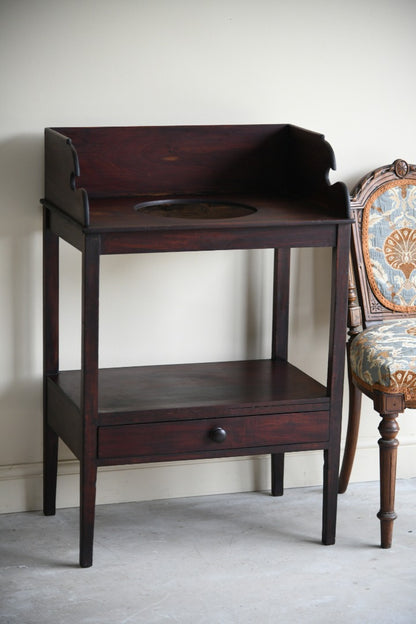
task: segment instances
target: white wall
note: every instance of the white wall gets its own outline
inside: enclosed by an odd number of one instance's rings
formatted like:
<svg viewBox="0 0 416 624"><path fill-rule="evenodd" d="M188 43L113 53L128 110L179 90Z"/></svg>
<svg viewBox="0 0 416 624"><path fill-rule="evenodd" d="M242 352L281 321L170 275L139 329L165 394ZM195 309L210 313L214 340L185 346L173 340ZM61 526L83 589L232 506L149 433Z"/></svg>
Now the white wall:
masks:
<svg viewBox="0 0 416 624"><path fill-rule="evenodd" d="M0 511L41 508L41 212L38 199L43 195L43 127L56 125L108 125L262 123L291 123L324 133L335 150L339 169L330 178L353 184L364 172L400 157L416 162L415 82L412 76L416 47L414 32L416 5L413 0L300 0L292 3L274 0L0 0L0 288L1 296L0 319ZM103 259L101 334L103 365L224 359L267 354L270 325L270 253L214 252L207 254L107 257ZM267 458L254 458L106 469L99 473L98 502L265 488L269 482ZM309 370L324 369L323 351L327 327L327 251L304 251L295 257L294 270L291 359ZM63 318L62 367L79 365L79 253L62 245ZM377 479L377 417L366 400L354 480ZM288 456L286 486L321 484L322 453L302 453ZM402 418L398 476L415 476L416 421L410 412ZM67 449L61 447L58 505L77 505L77 463ZM124 319L115 333L115 320Z"/></svg>

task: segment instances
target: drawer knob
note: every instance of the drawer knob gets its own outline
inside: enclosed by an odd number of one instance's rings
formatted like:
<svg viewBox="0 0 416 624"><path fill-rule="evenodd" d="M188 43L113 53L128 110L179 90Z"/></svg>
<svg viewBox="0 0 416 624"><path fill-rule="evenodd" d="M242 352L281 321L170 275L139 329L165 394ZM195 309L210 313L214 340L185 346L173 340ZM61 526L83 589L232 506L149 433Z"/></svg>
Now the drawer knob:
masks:
<svg viewBox="0 0 416 624"><path fill-rule="evenodd" d="M211 430L210 429L209 435L210 439L215 442L222 442L226 439L227 435L226 431L222 428L220 427L216 427Z"/></svg>

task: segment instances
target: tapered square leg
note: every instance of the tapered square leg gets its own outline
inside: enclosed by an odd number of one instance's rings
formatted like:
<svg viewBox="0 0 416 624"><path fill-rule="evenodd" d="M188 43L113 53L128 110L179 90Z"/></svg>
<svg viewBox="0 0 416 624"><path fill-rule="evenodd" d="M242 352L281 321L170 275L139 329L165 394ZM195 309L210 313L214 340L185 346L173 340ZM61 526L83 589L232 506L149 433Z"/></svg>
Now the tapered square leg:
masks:
<svg viewBox="0 0 416 624"><path fill-rule="evenodd" d="M277 454L271 454L271 492L272 496L282 496L284 492L284 453Z"/></svg>
<svg viewBox="0 0 416 624"><path fill-rule="evenodd" d="M322 534L322 543L325 545L331 545L335 543L336 533L337 502L338 488L339 450L334 451L330 449L324 451L324 470L323 493L323 511Z"/></svg>
<svg viewBox="0 0 416 624"><path fill-rule="evenodd" d="M80 558L79 562L81 567L88 567L92 566L95 513L96 487L96 483L97 469L93 462L87 462L81 464L80 477Z"/></svg>
<svg viewBox="0 0 416 624"><path fill-rule="evenodd" d="M83 426L82 437L82 452L80 462L80 567L88 567L92 565L96 489L97 463L97 425L98 403L98 355L99 333L98 323L99 311L99 274L100 246L98 237L92 236L86 238L82 261L82 345L81 398Z"/></svg>
<svg viewBox="0 0 416 624"><path fill-rule="evenodd" d="M43 403L44 419L43 441L44 445L43 452L44 464L43 471L43 506L45 515L54 515L56 511L56 495L58 448L58 434L48 425L48 375L57 374L59 365L59 238L49 230L49 212L45 207L44 212L43 248L43 321L44 359Z"/></svg>
<svg viewBox="0 0 416 624"><path fill-rule="evenodd" d="M43 509L45 515L55 515L56 511L56 495L57 475L58 453L58 435L45 423L44 432L44 462L43 485Z"/></svg>

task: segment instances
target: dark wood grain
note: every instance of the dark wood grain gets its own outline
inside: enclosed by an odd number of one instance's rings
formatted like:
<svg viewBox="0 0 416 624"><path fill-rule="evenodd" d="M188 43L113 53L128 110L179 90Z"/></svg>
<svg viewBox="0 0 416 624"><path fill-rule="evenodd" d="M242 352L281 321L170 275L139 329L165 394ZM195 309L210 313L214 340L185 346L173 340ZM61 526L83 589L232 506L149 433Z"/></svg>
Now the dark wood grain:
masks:
<svg viewBox="0 0 416 624"><path fill-rule="evenodd" d="M44 221L43 234L43 306L44 310L43 325L43 338L44 342L43 363L44 374L43 379L43 448L44 468L43 491L43 508L45 515L54 515L56 511L56 496L58 453L58 436L57 431L51 424L49 417L49 407L51 400L48 391L48 376L56 374L59 369L59 303L58 299L59 287L59 237L49 229L49 213L45 208L43 217Z"/></svg>
<svg viewBox="0 0 416 624"><path fill-rule="evenodd" d="M293 412L286 414L275 414L240 417L218 417L213 421L209 419L195 419L191 421L173 421L124 426L100 427L98 433L98 458L107 458L153 456L156 460L158 455L175 457L187 453L200 451L202 456L211 450L244 449L279 446L277 445L316 442L326 442L329 435L329 412L304 412L299 413ZM210 433L216 426L224 429L226 436L225 440L217 443L211 439Z"/></svg>
<svg viewBox="0 0 416 624"><path fill-rule="evenodd" d="M296 225L279 227L279 225L254 228L249 226L237 229L224 227L199 229L195 228L178 230L173 229L153 230L134 232L127 231L110 233L103 233L101 237L102 254L144 253L176 251L251 249L267 249L275 247L330 247L336 244L337 229L335 225L322 224L322 227L309 226L302 222Z"/></svg>
<svg viewBox="0 0 416 624"><path fill-rule="evenodd" d="M92 199L142 196L151 198L202 195L237 194L286 198L307 198L321 204L322 214L326 206L335 218L346 218L348 202L345 185L338 183L331 186L328 182L328 171L335 166L332 149L322 135L289 125L270 125L198 126L83 128L46 128L45 133L45 148L46 170L45 201L63 210L84 226L90 223L90 203Z"/></svg>
<svg viewBox="0 0 416 624"><path fill-rule="evenodd" d="M146 422L150 420L185 419L199 417L212 417L219 413L228 415L272 413L280 411L318 410L329 405L326 387L285 361L261 360L200 363L104 369L99 370L98 419L99 425L127 423L134 421ZM73 404L80 408L80 371L61 372L51 380Z"/></svg>
<svg viewBox="0 0 416 624"><path fill-rule="evenodd" d="M234 192L275 189L284 185L285 146L287 142L287 125L252 125L248 126L202 126L55 128L59 133L71 139L76 148L80 164L79 187L85 187L91 197L145 194L211 193L220 190L224 192Z"/></svg>
<svg viewBox="0 0 416 624"><path fill-rule="evenodd" d="M90 203L90 232L156 230L160 231L189 229L198 230L202 232L206 229L214 228L223 230L275 226L285 227L302 223L314 224L343 223L343 217L329 210L326 205L300 199L277 196L248 194L218 194L198 196L185 195L175 196L176 201L182 196L187 202L192 198L195 202L202 201L216 201L225 204L243 204L253 209L250 214L233 218L221 218L205 220L189 218L168 218L156 214L135 209L142 204L147 204L150 200L148 195L141 196L93 199Z"/></svg>
<svg viewBox="0 0 416 624"><path fill-rule="evenodd" d="M88 196L85 189L77 188L77 180L80 174L79 161L77 153L72 143L71 139L49 128L45 132L45 196L50 204L62 210L82 224L88 225L89 219L89 211Z"/></svg>

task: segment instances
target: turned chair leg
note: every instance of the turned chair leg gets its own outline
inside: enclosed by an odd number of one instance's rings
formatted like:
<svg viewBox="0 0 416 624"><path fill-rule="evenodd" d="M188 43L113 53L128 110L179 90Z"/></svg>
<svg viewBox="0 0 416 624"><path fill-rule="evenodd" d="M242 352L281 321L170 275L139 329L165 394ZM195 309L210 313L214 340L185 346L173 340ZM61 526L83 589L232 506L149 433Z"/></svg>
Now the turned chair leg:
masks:
<svg viewBox="0 0 416 624"><path fill-rule="evenodd" d="M271 492L272 496L282 496L284 491L284 453L271 454Z"/></svg>
<svg viewBox="0 0 416 624"><path fill-rule="evenodd" d="M344 493L347 489L349 482L356 451L359 429L362 398L362 394L352 381L350 373L348 376L349 386L349 411L347 432L343 460L339 478L339 485L338 489L339 493Z"/></svg>
<svg viewBox="0 0 416 624"><path fill-rule="evenodd" d="M394 510L397 455L397 448L399 443L396 437L399 431L399 426L396 419L399 414L379 414L382 418L379 427L381 437L378 442L380 453L380 510L376 516L380 519L381 537L381 548L390 548L392 543L393 523L397 516Z"/></svg>

